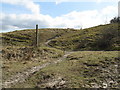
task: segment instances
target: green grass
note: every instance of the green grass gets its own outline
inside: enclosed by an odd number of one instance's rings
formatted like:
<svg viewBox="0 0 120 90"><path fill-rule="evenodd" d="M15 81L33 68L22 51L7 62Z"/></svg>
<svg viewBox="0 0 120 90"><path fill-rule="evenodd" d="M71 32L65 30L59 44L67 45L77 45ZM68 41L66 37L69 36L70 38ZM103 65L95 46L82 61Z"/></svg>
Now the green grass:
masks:
<svg viewBox="0 0 120 90"><path fill-rule="evenodd" d="M53 47L64 50L73 50L77 51L86 50L120 50L120 46L119 48L120 43L119 43L120 38L118 34L119 34L118 24L109 24L107 25L102 25L90 28L77 31L73 33L67 33L58 38L55 39L50 42L49 45L51 45Z"/></svg>
<svg viewBox="0 0 120 90"><path fill-rule="evenodd" d="M9 45L13 46L11 45L20 46L29 46L34 45L35 41L35 29L29 29L27 30L15 31L6 33L2 33L0 36L0 41L2 38L2 44L5 46ZM40 32L38 34L39 38L38 36L39 40L39 45L43 44L48 40L53 38L56 37L60 36L66 33L71 33L76 31L74 30L61 29L57 29L58 28L54 29L41 29L37 30Z"/></svg>
<svg viewBox="0 0 120 90"><path fill-rule="evenodd" d="M44 45L44 43L48 40L52 39L51 43L50 41L49 44L49 45L55 48L65 50L74 50L76 51L83 50L81 51L86 50L120 50L120 44L119 42L120 38L118 34L119 34L120 29L118 28L118 24L108 24L106 25L101 25L94 27L81 30L69 29L48 29L39 29L39 33L38 35L39 41L39 45ZM32 30L27 29L29 30L13 31L15 32L4 33L1 35L0 36L0 41L2 38L2 44L5 46L9 45L22 46L31 46L35 44L35 29L30 29Z"/></svg>
<svg viewBox="0 0 120 90"><path fill-rule="evenodd" d="M16 73L21 72L25 70L34 66L36 66L41 65L45 63L54 61L63 55L64 53L63 51L52 48L46 47L39 47L35 49L33 48L35 47L15 47L17 46L13 47L10 46L8 47L5 48L5 46L2 50L3 54L2 53L3 65L2 69L3 71L3 81L8 79L13 75L18 74Z"/></svg>
<svg viewBox="0 0 120 90"><path fill-rule="evenodd" d="M64 51L77 51L67 56L65 60L59 63L50 65L44 68L38 72L32 75L23 83L16 83L16 85L11 87L18 88L25 88L42 87L44 88L49 87L44 83L55 78L61 77L65 81L65 85L59 87L75 88L79 88L82 87L89 88L104 87L103 83L107 83L110 87L114 88L118 87L119 82L117 82L118 80L118 72L117 67L119 64L118 52L120 52L116 50L120 50L120 43L119 31L118 24L108 24L106 25L102 25L86 29L81 30L69 29L39 29L39 47L37 47L37 48L33 46L35 42L35 29L16 31L5 33L0 34L0 42L1 40L3 46L1 50L3 62L3 81L8 80L11 76L16 75L16 74L34 66L41 65L48 62L51 62L63 57L64 53ZM52 39L52 41L48 43L50 45L45 45L45 42ZM112 81L114 83L109 83Z"/></svg>
<svg viewBox="0 0 120 90"><path fill-rule="evenodd" d="M50 65L45 68L34 74L29 78L25 81L27 82L17 84L14 86L12 86L17 88L22 87L26 88L31 87L41 87L45 88L48 86L43 83L47 81L47 80L59 77L61 77L66 81L65 86L65 87L70 88L79 88L83 87L87 88L91 88L95 87L92 85L94 84L98 86L103 87L103 83L109 83L109 80L111 80L111 78L115 81L117 82L118 78L118 72L113 72L118 69L115 66L116 64L117 66L119 61L118 56L118 51L80 51L82 52L77 52L72 54L68 56L66 60L59 63L58 64ZM117 88L118 88L118 83L115 83L115 82L108 87Z"/></svg>

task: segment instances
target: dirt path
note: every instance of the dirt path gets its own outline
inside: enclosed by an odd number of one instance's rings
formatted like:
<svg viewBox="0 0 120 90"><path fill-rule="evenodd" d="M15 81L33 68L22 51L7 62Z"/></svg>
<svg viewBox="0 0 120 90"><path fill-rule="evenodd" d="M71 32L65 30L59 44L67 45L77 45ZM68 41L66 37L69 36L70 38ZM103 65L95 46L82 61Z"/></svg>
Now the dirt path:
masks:
<svg viewBox="0 0 120 90"><path fill-rule="evenodd" d="M47 66L51 63L45 63L45 64L38 66L32 67L32 68L25 71L21 73L19 73L13 76L8 80L3 83L3 87L5 88L9 88L13 85L19 82L24 82L25 80L26 79L32 74Z"/></svg>
<svg viewBox="0 0 120 90"><path fill-rule="evenodd" d="M50 39L45 42L45 45L49 47L52 47L47 44L52 41L54 39L58 38L58 36L54 36L56 37Z"/></svg>
<svg viewBox="0 0 120 90"><path fill-rule="evenodd" d="M7 80L3 83L3 87L6 88L10 88L11 86L17 84L15 83L25 82L25 80L31 76L33 74L43 68L49 65L54 64L61 62L61 61L66 59L66 57L72 53L75 53L73 52L65 52L65 53L62 57L55 61L47 63L44 64L39 66L35 66L29 69L28 69L21 73L19 73L13 76L8 80Z"/></svg>
<svg viewBox="0 0 120 90"><path fill-rule="evenodd" d="M45 41L45 45L49 46L48 43L53 39L48 40L46 43Z"/></svg>

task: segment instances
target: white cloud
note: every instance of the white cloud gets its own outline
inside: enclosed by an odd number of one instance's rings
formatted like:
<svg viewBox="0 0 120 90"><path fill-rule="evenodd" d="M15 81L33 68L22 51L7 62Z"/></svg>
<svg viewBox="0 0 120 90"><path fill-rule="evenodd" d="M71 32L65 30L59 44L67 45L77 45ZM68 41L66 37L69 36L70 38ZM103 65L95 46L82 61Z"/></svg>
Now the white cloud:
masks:
<svg viewBox="0 0 120 90"><path fill-rule="evenodd" d="M118 0L45 0L46 2L50 2L51 1L57 3L55 4L59 4L65 2L94 2L98 3L107 2L115 2L113 3L120 1ZM41 1L43 0L41 0L34 0L38 2Z"/></svg>
<svg viewBox="0 0 120 90"><path fill-rule="evenodd" d="M10 29L6 27L9 26L14 26L20 28L34 28L34 25L38 23L40 26L40 27L44 27L48 26L48 23L46 19L48 18L49 20L49 17L41 15L42 14L36 15L36 16L32 14L33 15L27 14L16 15L14 14L11 14L3 16L2 21L3 30L6 29Z"/></svg>
<svg viewBox="0 0 120 90"><path fill-rule="evenodd" d="M18 15L14 14L5 14L3 13L1 18L0 19L0 23L2 23L2 30L6 30L13 29L13 30L18 29L31 28L35 28L35 25L38 24L39 26L39 28L48 28L52 27L51 28L55 27L60 28L60 27L63 28L86 28L102 24L105 24L106 20L108 22L110 20L115 16L116 16L118 12L117 7L118 6L110 6L106 7L101 10L91 10L79 12L77 11L73 11L67 14L60 16L54 18L48 15L38 14L22 14Z"/></svg>
<svg viewBox="0 0 120 90"><path fill-rule="evenodd" d="M33 14L39 14L40 13L40 9L39 5L36 4L32 1L34 0L1 0L0 2L5 3L16 5L21 5L25 7L30 10Z"/></svg>
<svg viewBox="0 0 120 90"><path fill-rule="evenodd" d="M67 2L99 2L97 3L104 2L118 2L120 0L32 0L35 2L54 2L58 3Z"/></svg>
<svg viewBox="0 0 120 90"><path fill-rule="evenodd" d="M104 2L118 2L120 0L97 0L95 1L99 3Z"/></svg>
<svg viewBox="0 0 120 90"><path fill-rule="evenodd" d="M58 26L64 27L75 28L79 28L83 27L81 28L86 28L102 24L108 23L111 19L117 15L117 7L111 6L107 6L109 7L104 8L101 10L94 10L84 11L80 12L74 11L62 16L57 17L53 19L52 25L57 27Z"/></svg>

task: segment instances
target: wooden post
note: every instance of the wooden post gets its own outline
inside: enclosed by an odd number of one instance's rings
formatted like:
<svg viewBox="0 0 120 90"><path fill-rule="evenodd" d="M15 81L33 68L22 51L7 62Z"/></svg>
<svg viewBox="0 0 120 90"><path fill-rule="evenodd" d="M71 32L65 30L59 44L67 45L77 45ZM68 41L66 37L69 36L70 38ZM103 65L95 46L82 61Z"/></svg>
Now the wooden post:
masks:
<svg viewBox="0 0 120 90"><path fill-rule="evenodd" d="M36 26L36 47L38 47L38 23Z"/></svg>

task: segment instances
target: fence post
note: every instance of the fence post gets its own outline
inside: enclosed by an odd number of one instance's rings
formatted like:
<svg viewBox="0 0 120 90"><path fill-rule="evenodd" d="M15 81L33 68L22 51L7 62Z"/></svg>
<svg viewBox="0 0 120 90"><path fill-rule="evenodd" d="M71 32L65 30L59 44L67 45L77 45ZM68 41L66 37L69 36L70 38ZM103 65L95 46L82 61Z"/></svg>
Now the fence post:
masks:
<svg viewBox="0 0 120 90"><path fill-rule="evenodd" d="M38 24L36 24L36 47L38 47Z"/></svg>

